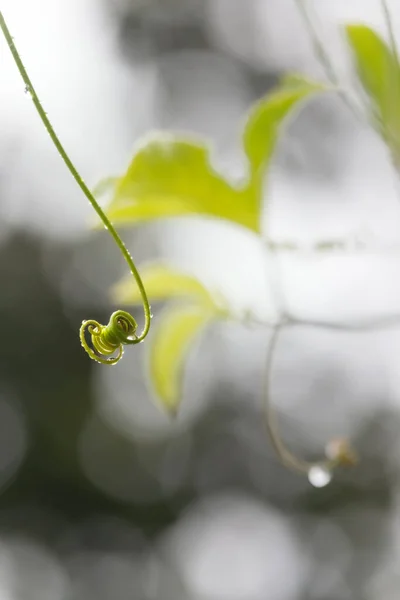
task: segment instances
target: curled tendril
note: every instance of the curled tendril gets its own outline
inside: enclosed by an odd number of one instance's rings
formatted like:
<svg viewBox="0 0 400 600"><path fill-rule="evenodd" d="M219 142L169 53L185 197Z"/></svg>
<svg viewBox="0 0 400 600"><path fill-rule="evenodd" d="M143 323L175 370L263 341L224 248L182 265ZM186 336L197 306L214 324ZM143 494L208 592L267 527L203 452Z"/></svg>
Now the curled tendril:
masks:
<svg viewBox="0 0 400 600"><path fill-rule="evenodd" d="M91 358L103 364L115 364L123 356L123 345L138 343L146 337L150 328L151 316L150 307L145 289L139 273L125 245L114 227L83 180L61 143L50 122L24 66L7 25L0 11L0 26L10 51L25 85L25 92L29 94L42 122L59 154L78 185L96 212L116 244L130 269L139 289L143 305L145 321L142 333L138 337L136 334L137 324L134 318L128 313L124 311L117 311L111 316L109 324L105 326L93 320L83 322L80 331L80 338L83 347ZM94 350L88 345L85 336L86 330L90 334ZM113 353L118 353L113 358Z"/></svg>
<svg viewBox="0 0 400 600"><path fill-rule="evenodd" d="M317 467L330 473L335 469L339 467L353 467L358 461L356 454L347 440L339 438L331 440L325 447L325 458L319 461L314 462L305 460L296 456L285 444L280 434L275 414L272 408L270 395L271 377L274 356L279 335L284 325L280 324L274 328L269 345L265 376L265 400L264 404L265 414L265 421L272 445L276 453L283 465L299 473L309 476L311 471Z"/></svg>
<svg viewBox="0 0 400 600"><path fill-rule="evenodd" d="M113 313L110 318L108 325L103 325L94 320L89 320L83 321L80 330L80 337L82 346L92 359L102 364L114 365L122 358L125 345L131 345L140 342L140 338L136 335L137 323L135 319L126 311L119 310ZM86 338L86 333L90 333L93 350L88 344Z"/></svg>

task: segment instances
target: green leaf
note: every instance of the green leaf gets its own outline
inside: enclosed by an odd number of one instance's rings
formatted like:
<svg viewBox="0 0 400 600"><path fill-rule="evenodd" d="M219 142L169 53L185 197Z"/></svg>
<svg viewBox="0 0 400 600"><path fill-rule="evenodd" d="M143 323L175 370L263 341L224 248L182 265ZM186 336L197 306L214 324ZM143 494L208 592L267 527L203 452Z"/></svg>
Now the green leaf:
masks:
<svg viewBox="0 0 400 600"><path fill-rule="evenodd" d="M98 182L96 186L93 188L92 192L95 197L100 197L114 190L120 178L111 176L106 178L105 178Z"/></svg>
<svg viewBox="0 0 400 600"><path fill-rule="evenodd" d="M397 155L400 149L400 70L395 57L384 41L369 27L362 25L347 25L346 32L348 41L353 52L359 77L364 88L371 101L373 114L382 136Z"/></svg>
<svg viewBox="0 0 400 600"><path fill-rule="evenodd" d="M241 186L234 186L223 178L211 165L209 147L203 141L183 139L162 135L147 142L138 149L126 173L117 180L111 180L115 185L113 198L106 214L116 224L134 224L161 218L196 215L225 219L259 233L262 193L259 185L254 185L254 175L258 173L260 167L267 168L276 144L280 126L295 105L313 93L324 89L322 85L311 82L300 76L293 75L284 80L283 85L256 105L250 113L243 136L244 148L251 165L250 179Z"/></svg>
<svg viewBox="0 0 400 600"><path fill-rule="evenodd" d="M190 298L201 304L211 307L215 306L214 301L207 289L194 277L163 264L158 263L154 263L143 267L140 270L141 277L150 301L153 302L182 297ZM129 275L116 284L112 290L112 296L116 303L127 304L139 304L142 302L140 293L133 277Z"/></svg>
<svg viewBox="0 0 400 600"><path fill-rule="evenodd" d="M249 160L253 176L258 175L261 168L265 169L268 165L275 149L282 124L294 107L314 94L328 89L321 84L310 81L300 76L291 75L287 77L277 89L257 103L251 111L246 123L243 138L245 152Z"/></svg>
<svg viewBox="0 0 400 600"><path fill-rule="evenodd" d="M255 201L250 190L235 188L213 169L210 162L209 149L206 144L200 141L193 141L163 136L148 142L137 151L126 173L117 183L113 199L107 212L110 219L117 224L131 224L160 218L193 215L193 214L226 219L246 227L254 231L258 231L259 225Z"/></svg>
<svg viewBox="0 0 400 600"><path fill-rule="evenodd" d="M163 406L173 415L177 412L182 395L183 371L185 358L190 348L199 334L214 316L212 311L207 311L202 307L194 305L174 306L166 311L156 327L149 346L149 374L152 385Z"/></svg>
<svg viewBox="0 0 400 600"><path fill-rule="evenodd" d="M279 87L280 89L289 91L291 89L307 88L311 88L311 93L321 91L325 91L330 89L335 91L335 86L313 80L306 76L302 74L294 72L289 72L283 76L280 80Z"/></svg>

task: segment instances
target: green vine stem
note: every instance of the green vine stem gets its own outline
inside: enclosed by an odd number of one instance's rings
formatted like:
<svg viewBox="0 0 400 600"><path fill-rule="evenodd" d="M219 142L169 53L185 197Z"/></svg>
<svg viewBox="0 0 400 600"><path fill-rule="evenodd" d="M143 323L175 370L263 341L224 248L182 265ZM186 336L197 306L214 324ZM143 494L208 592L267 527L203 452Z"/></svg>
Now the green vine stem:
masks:
<svg viewBox="0 0 400 600"><path fill-rule="evenodd" d="M0 26L17 67L25 85L25 92L29 93L36 108L40 118L69 171L112 237L128 265L140 291L143 305L145 321L143 330L140 335L136 335L137 324L134 318L125 311L116 311L111 317L108 325L104 326L93 320L83 322L80 329L80 338L83 347L91 358L103 364L115 364L123 355L123 345L134 344L142 342L149 332L151 320L151 310L145 289L139 273L127 248L114 227L79 174L60 141L45 112L28 75L2 13L0 11ZM85 337L86 332L90 333L93 349L89 347Z"/></svg>

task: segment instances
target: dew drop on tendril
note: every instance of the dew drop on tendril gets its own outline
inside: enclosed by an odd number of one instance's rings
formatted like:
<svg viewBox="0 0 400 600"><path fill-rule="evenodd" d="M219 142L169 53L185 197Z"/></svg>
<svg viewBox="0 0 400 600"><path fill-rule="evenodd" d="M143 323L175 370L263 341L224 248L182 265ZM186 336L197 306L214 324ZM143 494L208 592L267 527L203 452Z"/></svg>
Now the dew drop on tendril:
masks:
<svg viewBox="0 0 400 600"><path fill-rule="evenodd" d="M321 466L315 465L309 469L308 474L308 479L311 484L315 487L320 488L324 487L329 484L332 479L332 475L330 471L326 468Z"/></svg>

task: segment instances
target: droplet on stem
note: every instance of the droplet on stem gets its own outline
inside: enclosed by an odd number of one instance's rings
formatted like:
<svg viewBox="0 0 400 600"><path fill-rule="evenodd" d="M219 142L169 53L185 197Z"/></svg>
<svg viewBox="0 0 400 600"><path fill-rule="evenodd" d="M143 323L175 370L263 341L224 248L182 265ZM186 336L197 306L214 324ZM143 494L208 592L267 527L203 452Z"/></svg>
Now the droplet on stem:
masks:
<svg viewBox="0 0 400 600"><path fill-rule="evenodd" d="M327 468L317 465L315 465L309 469L308 476L309 481L314 487L319 488L324 487L329 484L332 478L332 474Z"/></svg>

